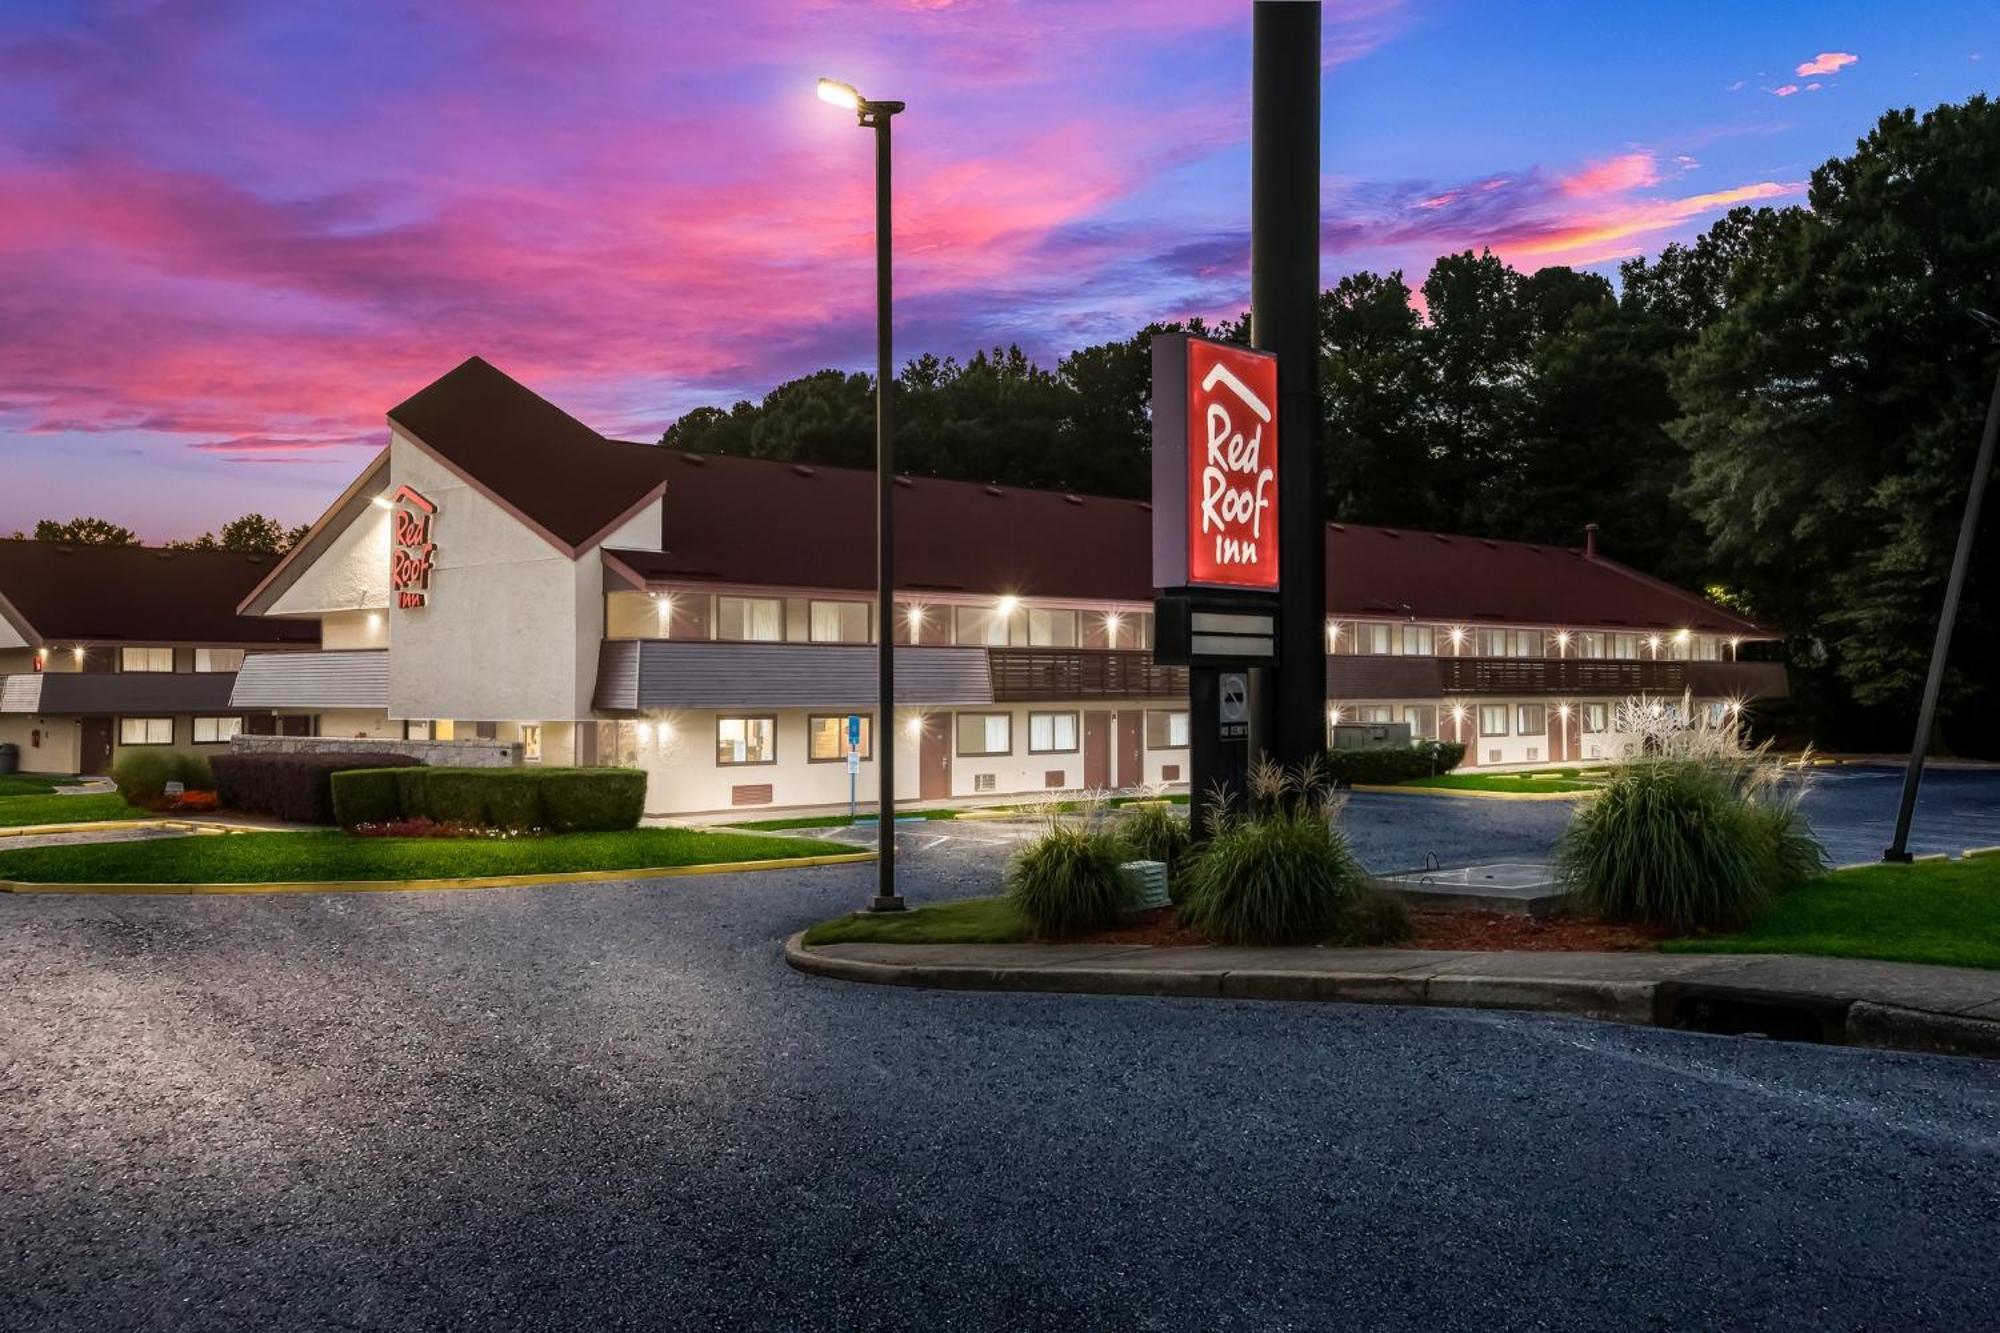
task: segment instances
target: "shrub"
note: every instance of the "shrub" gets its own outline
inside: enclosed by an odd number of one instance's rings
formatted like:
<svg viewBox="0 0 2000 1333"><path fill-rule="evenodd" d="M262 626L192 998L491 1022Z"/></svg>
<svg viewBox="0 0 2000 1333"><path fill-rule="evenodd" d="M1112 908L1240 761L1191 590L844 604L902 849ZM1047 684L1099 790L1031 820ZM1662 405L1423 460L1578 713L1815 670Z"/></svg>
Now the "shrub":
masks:
<svg viewBox="0 0 2000 1333"><path fill-rule="evenodd" d="M1415 935L1415 928L1410 908L1403 898L1378 884L1372 882L1363 886L1357 897L1351 928L1343 942L1356 947L1390 946L1406 943Z"/></svg>
<svg viewBox="0 0 2000 1333"><path fill-rule="evenodd" d="M636 827L643 812L647 776L638 769L585 768L409 768L338 774L332 781L336 811L341 826L376 825L421 819L435 824L520 831L539 828L554 831L617 831Z"/></svg>
<svg viewBox="0 0 2000 1333"><path fill-rule="evenodd" d="M330 785L335 821L344 828L391 823L399 818L403 809L399 788L402 774L423 771L401 768L345 769L332 775Z"/></svg>
<svg viewBox="0 0 2000 1333"><path fill-rule="evenodd" d="M119 794L129 806L149 808L162 800L167 782L174 779L173 755L164 751L145 749L126 749L120 753L113 767L112 778Z"/></svg>
<svg viewBox="0 0 2000 1333"><path fill-rule="evenodd" d="M416 761L401 755L305 752L291 753L217 755L211 762L221 804L229 809L265 814L291 822L318 824L335 823L331 780L337 772L362 768L386 768L412 765Z"/></svg>
<svg viewBox="0 0 2000 1333"><path fill-rule="evenodd" d="M612 831L637 827L644 810L647 780L643 770L614 768L543 769L541 789L545 826L556 831Z"/></svg>
<svg viewBox="0 0 2000 1333"><path fill-rule="evenodd" d="M1211 837L1190 860L1179 899L1182 920L1220 943L1287 944L1351 938L1358 927L1359 900L1368 880L1335 824L1339 802L1320 762L1311 762L1290 772L1260 761L1250 772L1250 807L1239 810L1226 792L1218 793Z"/></svg>
<svg viewBox="0 0 2000 1333"><path fill-rule="evenodd" d="M172 756L173 770L173 779L181 782L186 791L214 792L216 786L211 763L204 755L186 752L177 752Z"/></svg>
<svg viewBox="0 0 2000 1333"><path fill-rule="evenodd" d="M1006 896L1040 936L1057 938L1117 925L1130 890L1118 870L1127 850L1117 839L1097 829L1058 823L1014 854L1005 873Z"/></svg>
<svg viewBox="0 0 2000 1333"><path fill-rule="evenodd" d="M1329 779L1342 785L1363 784L1390 784L1449 772L1463 761L1466 746L1461 743L1425 740L1411 746L1364 750L1329 750L1324 753L1323 770Z"/></svg>
<svg viewBox="0 0 2000 1333"><path fill-rule="evenodd" d="M1585 906L1603 917L1684 931L1742 926L1785 889L1824 868L1824 855L1797 810L1796 797L1778 794L1771 767L1755 756L1667 754L1624 760L1613 766L1599 794L1577 810L1557 845L1558 877Z"/></svg>

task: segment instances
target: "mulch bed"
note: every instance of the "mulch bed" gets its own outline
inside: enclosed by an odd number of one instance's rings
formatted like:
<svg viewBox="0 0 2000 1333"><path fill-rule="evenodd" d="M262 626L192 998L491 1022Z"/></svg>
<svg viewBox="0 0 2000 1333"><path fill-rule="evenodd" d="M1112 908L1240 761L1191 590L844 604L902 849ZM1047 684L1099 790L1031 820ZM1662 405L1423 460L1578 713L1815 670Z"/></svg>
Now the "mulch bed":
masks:
<svg viewBox="0 0 2000 1333"><path fill-rule="evenodd" d="M1490 913L1413 912L1414 937L1399 948L1464 951L1650 951L1671 933L1568 917L1540 918ZM1180 923L1176 909L1169 907L1138 914L1120 927L1086 936L1083 943L1187 948L1210 943L1204 936Z"/></svg>
<svg viewBox="0 0 2000 1333"><path fill-rule="evenodd" d="M1476 951L1651 951L1672 932L1653 931L1643 927L1567 917L1536 918L1492 913L1413 912L1416 935L1404 948Z"/></svg>

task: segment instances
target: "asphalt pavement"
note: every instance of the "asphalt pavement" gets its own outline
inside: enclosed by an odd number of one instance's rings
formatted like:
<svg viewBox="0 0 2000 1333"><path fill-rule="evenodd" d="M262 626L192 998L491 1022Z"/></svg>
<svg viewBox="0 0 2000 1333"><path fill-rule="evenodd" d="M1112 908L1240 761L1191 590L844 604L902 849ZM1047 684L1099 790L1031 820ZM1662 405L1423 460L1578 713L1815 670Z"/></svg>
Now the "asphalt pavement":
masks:
<svg viewBox="0 0 2000 1333"><path fill-rule="evenodd" d="M787 933L867 898L872 866L652 882L479 892L171 899L0 897L0 1321L4 1329L581 1328L979 1329L1993 1328L2000 1305L2000 1064L1711 1037L1506 1014L1283 1003L902 991L805 977L784 966ZM990 891L1004 829L909 833L905 874L918 897Z"/></svg>

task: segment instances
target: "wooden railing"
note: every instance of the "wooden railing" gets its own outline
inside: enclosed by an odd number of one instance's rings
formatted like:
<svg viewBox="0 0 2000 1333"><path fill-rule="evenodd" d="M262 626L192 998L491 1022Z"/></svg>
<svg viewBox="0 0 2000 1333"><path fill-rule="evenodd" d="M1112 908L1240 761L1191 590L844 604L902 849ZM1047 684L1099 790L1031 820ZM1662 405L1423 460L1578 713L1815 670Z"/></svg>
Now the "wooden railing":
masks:
<svg viewBox="0 0 2000 1333"><path fill-rule="evenodd" d="M993 695L996 702L1050 701L1098 698L1187 698L1188 689L1187 669L1156 665L1149 653L1141 651L1029 648L992 648L988 650Z"/></svg>
<svg viewBox="0 0 2000 1333"><path fill-rule="evenodd" d="M1785 696L1788 692L1784 665L1770 662L1652 661L1577 659L1339 655L1328 658L1328 696L1335 699L1414 698L1508 695L1559 695L1613 699L1631 695L1678 695L1689 690L1698 697L1737 697L1745 700Z"/></svg>

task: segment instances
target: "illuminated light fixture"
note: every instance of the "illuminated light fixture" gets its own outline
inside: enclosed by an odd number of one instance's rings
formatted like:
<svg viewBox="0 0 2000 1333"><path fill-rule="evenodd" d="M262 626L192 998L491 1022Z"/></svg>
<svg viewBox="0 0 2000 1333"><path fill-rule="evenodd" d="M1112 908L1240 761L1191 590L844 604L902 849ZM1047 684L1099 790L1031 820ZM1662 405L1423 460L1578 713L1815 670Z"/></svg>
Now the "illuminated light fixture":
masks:
<svg viewBox="0 0 2000 1333"><path fill-rule="evenodd" d="M1453 705L1450 710L1454 723L1463 724L1469 716L1469 710L1463 705Z"/></svg>
<svg viewBox="0 0 2000 1333"><path fill-rule="evenodd" d="M1329 720L1332 724L1336 725L1340 724L1343 714L1343 709L1339 706L1335 706L1329 709Z"/></svg>
<svg viewBox="0 0 2000 1333"><path fill-rule="evenodd" d="M1558 712L1559 717L1566 721L1571 715L1571 706L1567 703L1559 704Z"/></svg>
<svg viewBox="0 0 2000 1333"><path fill-rule="evenodd" d="M1675 642L1687 642L1691 636L1691 631L1685 628L1676 631L1674 636Z"/></svg>
<svg viewBox="0 0 2000 1333"><path fill-rule="evenodd" d="M923 607L914 604L908 606L906 610L906 618L909 625L913 627L921 626L925 621L925 612Z"/></svg>
<svg viewBox="0 0 2000 1333"><path fill-rule="evenodd" d="M1661 646L1662 640L1658 634L1648 635L1646 642L1649 649L1656 655Z"/></svg>
<svg viewBox="0 0 2000 1333"><path fill-rule="evenodd" d="M366 623L368 628L372 631L381 629L382 623L382 613L375 611L368 612Z"/></svg>
<svg viewBox="0 0 2000 1333"><path fill-rule="evenodd" d="M1116 612L1109 612L1104 615L1104 624L1108 634L1115 638L1123 622L1122 616Z"/></svg>
<svg viewBox="0 0 2000 1333"><path fill-rule="evenodd" d="M639 743L643 745L651 744L653 739L653 725L647 722L642 721L637 724L637 735Z"/></svg>
<svg viewBox="0 0 2000 1333"><path fill-rule="evenodd" d="M846 83L826 78L820 78L817 83L817 94L820 100L844 109L858 111L863 100L855 88Z"/></svg>
<svg viewBox="0 0 2000 1333"><path fill-rule="evenodd" d="M1449 639L1455 645L1462 645L1469 633L1463 626L1452 626L1449 631Z"/></svg>
<svg viewBox="0 0 2000 1333"><path fill-rule="evenodd" d="M1567 631L1559 631L1556 638L1559 648L1566 649L1569 645L1571 641L1571 634Z"/></svg>
<svg viewBox="0 0 2000 1333"><path fill-rule="evenodd" d="M81 663L85 660L86 650L82 645L78 645L72 648L73 657L76 662Z"/></svg>
<svg viewBox="0 0 2000 1333"><path fill-rule="evenodd" d="M909 717L905 724L906 732L912 737L920 737L924 729L924 720L921 714Z"/></svg>
<svg viewBox="0 0 2000 1333"><path fill-rule="evenodd" d="M996 613L1003 618L1011 617L1019 606L1019 598L1013 595L1002 595L996 603Z"/></svg>

